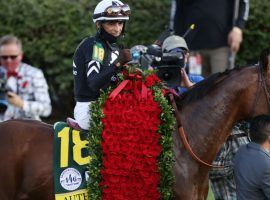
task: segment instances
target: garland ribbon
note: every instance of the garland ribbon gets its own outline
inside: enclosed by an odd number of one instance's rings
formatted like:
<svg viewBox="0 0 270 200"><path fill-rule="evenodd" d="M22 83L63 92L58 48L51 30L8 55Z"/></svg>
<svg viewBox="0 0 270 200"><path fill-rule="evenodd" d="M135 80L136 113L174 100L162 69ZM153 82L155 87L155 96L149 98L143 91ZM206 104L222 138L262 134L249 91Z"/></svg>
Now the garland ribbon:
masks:
<svg viewBox="0 0 270 200"><path fill-rule="evenodd" d="M130 74L128 75L128 79L121 82L116 89L113 90L110 95L109 98L113 100L126 86L128 84L132 83L132 80L136 80L142 85L134 84L133 85L133 90L137 99L141 99L139 98L142 97L142 99L146 99L147 97L147 88L143 82L142 81L142 76L138 75ZM141 87L141 96L140 95L138 92L138 91Z"/></svg>

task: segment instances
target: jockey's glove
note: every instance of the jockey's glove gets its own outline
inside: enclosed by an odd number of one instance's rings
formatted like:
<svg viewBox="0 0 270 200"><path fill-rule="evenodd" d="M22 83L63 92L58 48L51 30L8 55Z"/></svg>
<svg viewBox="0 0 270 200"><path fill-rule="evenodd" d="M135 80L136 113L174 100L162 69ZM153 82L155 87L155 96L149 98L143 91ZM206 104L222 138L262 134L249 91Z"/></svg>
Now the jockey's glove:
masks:
<svg viewBox="0 0 270 200"><path fill-rule="evenodd" d="M119 51L119 55L118 58L114 61L114 65L117 67L120 67L132 60L132 57L129 49L122 49Z"/></svg>

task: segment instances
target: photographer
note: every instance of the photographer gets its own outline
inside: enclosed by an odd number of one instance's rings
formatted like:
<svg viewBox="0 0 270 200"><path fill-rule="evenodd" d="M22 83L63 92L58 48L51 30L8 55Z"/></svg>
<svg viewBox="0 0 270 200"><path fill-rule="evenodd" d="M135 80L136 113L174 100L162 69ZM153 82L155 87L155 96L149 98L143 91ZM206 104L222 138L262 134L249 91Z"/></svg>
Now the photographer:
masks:
<svg viewBox="0 0 270 200"><path fill-rule="evenodd" d="M5 82L5 89L2 88L1 93L1 97L7 98L8 103L6 111L0 115L3 115L3 120L16 119L33 119L40 120L40 117L48 117L51 113L51 102L48 91L48 86L42 71L36 68L22 62L23 54L21 41L16 37L12 35L5 35L0 40L0 57L1 67L6 68L6 76L1 76L6 78L6 82L2 79L3 84Z"/></svg>
<svg viewBox="0 0 270 200"><path fill-rule="evenodd" d="M179 59L175 59L178 71L178 82L170 84L173 88L177 90L178 93L182 93L186 91L189 87L190 88L196 83L204 79L202 78L204 77L197 75L187 74L186 71L188 60L189 54L189 50L185 40L182 37L174 35L171 35L165 39L162 45L162 51L164 59L168 61L170 56L173 60L173 56L174 57ZM168 70L170 70L169 67L168 65Z"/></svg>

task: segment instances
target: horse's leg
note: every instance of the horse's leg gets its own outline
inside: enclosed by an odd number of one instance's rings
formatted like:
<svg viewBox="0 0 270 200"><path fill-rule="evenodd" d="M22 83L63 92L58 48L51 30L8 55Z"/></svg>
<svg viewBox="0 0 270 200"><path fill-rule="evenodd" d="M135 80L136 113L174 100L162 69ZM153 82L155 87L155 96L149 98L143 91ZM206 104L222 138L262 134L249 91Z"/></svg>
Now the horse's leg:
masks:
<svg viewBox="0 0 270 200"><path fill-rule="evenodd" d="M174 192L175 198L175 200L204 200L207 198L208 190L208 180L207 178L203 180L202 179L201 177L194 176L193 178L192 176L187 179L185 179L185 178L180 181L176 181L176 185L175 183L174 188L175 194ZM178 183L182 182L181 183L181 184Z"/></svg>
<svg viewBox="0 0 270 200"><path fill-rule="evenodd" d="M198 181L199 175L198 177L200 167L197 162L192 159L191 157L183 147L180 141L179 137L178 132L174 132L173 134L174 150L173 148L174 155L173 174L175 178L175 182L173 186L175 200L198 200L199 194L199 188Z"/></svg>
<svg viewBox="0 0 270 200"><path fill-rule="evenodd" d="M181 145L180 143L180 139L178 134L174 133L173 135L174 139L174 158L173 173L175 177L175 182L173 187L175 198L177 200L202 200L206 199L208 190L208 174L209 168L203 166L193 159Z"/></svg>
<svg viewBox="0 0 270 200"><path fill-rule="evenodd" d="M199 171L197 163L192 160L189 155L182 153L181 156L175 157L175 160L173 168L173 173L175 177L175 182L173 188L174 192L175 200L199 200L199 196L198 175L198 171Z"/></svg>
<svg viewBox="0 0 270 200"><path fill-rule="evenodd" d="M209 186L209 178L208 171L209 171L208 169L204 169L203 171L198 174L198 178L195 180L198 180L197 185L198 183L198 199L201 200L205 200L207 198Z"/></svg>

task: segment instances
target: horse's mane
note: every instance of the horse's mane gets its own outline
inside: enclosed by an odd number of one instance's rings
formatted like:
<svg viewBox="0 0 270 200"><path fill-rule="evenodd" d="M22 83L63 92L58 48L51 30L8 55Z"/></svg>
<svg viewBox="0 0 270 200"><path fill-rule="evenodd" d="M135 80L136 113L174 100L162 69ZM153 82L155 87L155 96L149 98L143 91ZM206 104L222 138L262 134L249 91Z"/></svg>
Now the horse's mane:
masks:
<svg viewBox="0 0 270 200"><path fill-rule="evenodd" d="M223 80L233 71L239 70L243 68L244 67L239 67L229 70L227 70L223 72L213 74L207 78L195 84L193 88L190 90L184 93L179 97L176 97L176 101L177 107L181 109L182 108L187 104L195 101L201 99L209 93L214 87L215 86Z"/></svg>

